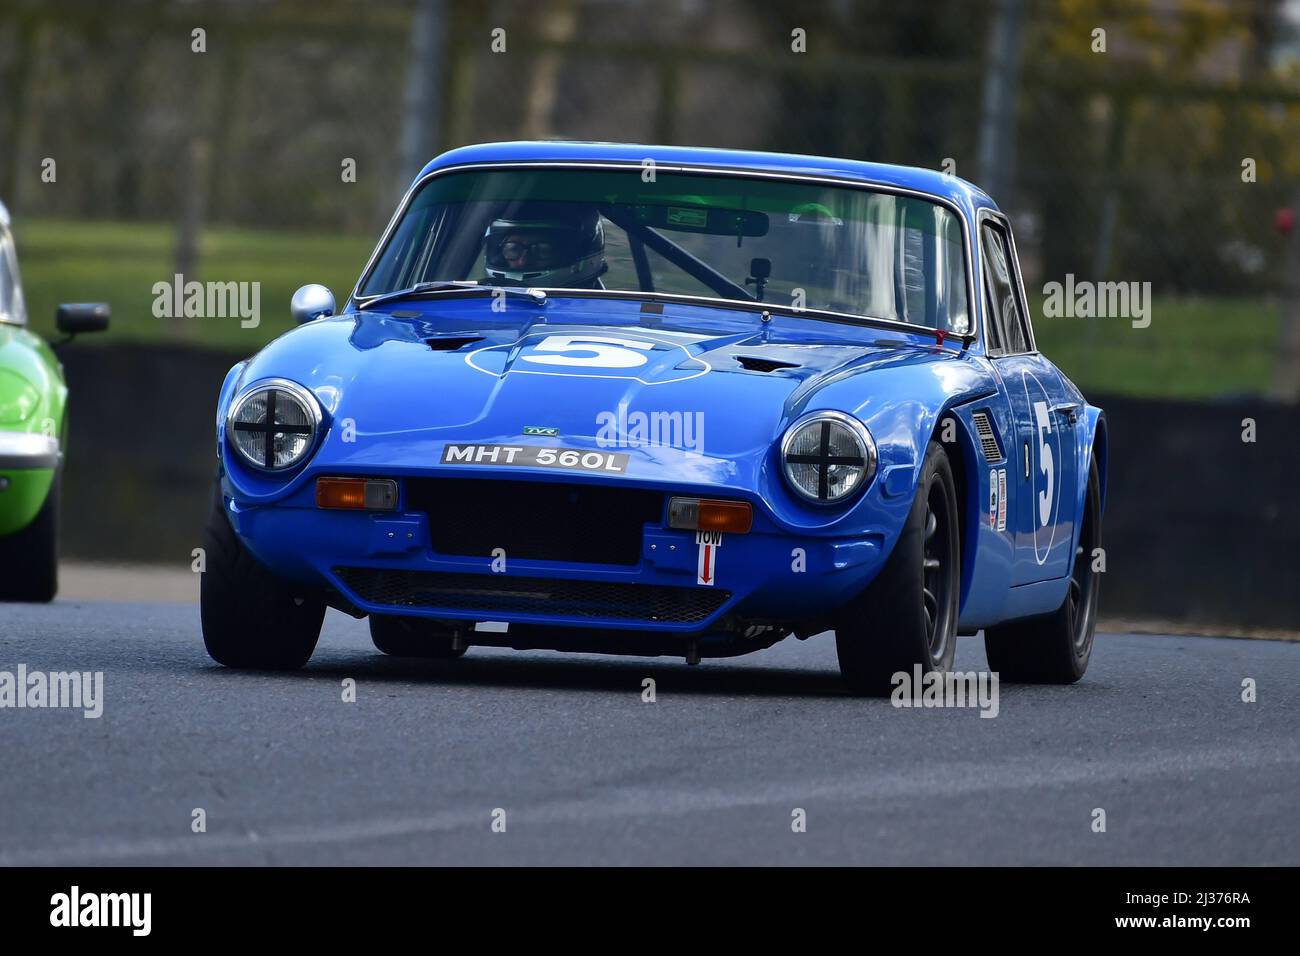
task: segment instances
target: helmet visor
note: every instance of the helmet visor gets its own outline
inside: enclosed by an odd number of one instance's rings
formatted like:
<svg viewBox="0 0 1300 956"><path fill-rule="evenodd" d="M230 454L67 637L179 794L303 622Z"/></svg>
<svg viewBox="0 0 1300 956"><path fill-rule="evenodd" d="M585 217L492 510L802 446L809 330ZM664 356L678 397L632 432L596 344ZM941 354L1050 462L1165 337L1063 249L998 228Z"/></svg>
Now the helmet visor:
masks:
<svg viewBox="0 0 1300 956"><path fill-rule="evenodd" d="M488 266L495 269L514 271L549 270L572 264L580 257L579 236L571 226L557 224L549 226L531 223L517 226L494 224L487 237L485 253Z"/></svg>

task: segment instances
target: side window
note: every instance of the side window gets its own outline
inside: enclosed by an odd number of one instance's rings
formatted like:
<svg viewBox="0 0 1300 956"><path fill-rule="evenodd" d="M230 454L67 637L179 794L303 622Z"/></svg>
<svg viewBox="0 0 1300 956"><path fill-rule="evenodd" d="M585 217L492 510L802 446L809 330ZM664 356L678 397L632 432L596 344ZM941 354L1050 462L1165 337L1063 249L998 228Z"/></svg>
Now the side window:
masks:
<svg viewBox="0 0 1300 956"><path fill-rule="evenodd" d="M1015 269L1007 235L1001 227L986 221L981 228L981 240L984 262L984 274L988 300L990 324L995 326L990 333L991 346L1005 353L1018 353L1030 351L1028 326L1019 301Z"/></svg>

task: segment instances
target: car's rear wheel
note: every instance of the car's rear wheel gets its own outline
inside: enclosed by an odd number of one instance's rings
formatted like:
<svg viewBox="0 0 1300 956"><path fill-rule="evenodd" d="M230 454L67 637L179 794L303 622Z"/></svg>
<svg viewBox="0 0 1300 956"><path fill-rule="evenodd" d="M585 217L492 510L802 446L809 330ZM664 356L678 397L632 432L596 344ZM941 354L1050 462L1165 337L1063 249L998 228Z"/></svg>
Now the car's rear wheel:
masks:
<svg viewBox="0 0 1300 956"><path fill-rule="evenodd" d="M299 668L309 660L317 643L326 607L322 599L307 589L280 578L260 564L241 544L225 513L219 484L214 490L213 503L203 537L205 564L200 590L203 640L210 657L225 666L244 669L286 670Z"/></svg>
<svg viewBox="0 0 1300 956"><path fill-rule="evenodd" d="M1034 683L1073 683L1082 677L1088 666L1093 645L1099 599L1100 574L1094 570L1094 554L1101 546L1102 521L1098 470L1095 459L1091 463L1083 518L1068 590L1061 607L1049 615L1017 621L985 630L985 647L990 669L998 673L1003 681Z"/></svg>
<svg viewBox="0 0 1300 956"><path fill-rule="evenodd" d="M53 480L41 509L28 525L16 533L0 537L0 568L4 569L0 576L0 601L46 603L53 601L58 589L58 542L61 500L61 469L56 469Z"/></svg>
<svg viewBox="0 0 1300 956"><path fill-rule="evenodd" d="M463 656L466 651L466 645L456 629L436 621L408 617L377 615L372 614L369 619L371 638L376 648L385 654L393 656L451 660Z"/></svg>
<svg viewBox="0 0 1300 956"><path fill-rule="evenodd" d="M924 672L950 670L954 659L960 586L960 532L954 480L948 458L939 443L929 443L916 495L894 550L876 579L843 610L835 631L840 669L852 692L883 696L893 689L892 676L899 671L910 674L918 664Z"/></svg>

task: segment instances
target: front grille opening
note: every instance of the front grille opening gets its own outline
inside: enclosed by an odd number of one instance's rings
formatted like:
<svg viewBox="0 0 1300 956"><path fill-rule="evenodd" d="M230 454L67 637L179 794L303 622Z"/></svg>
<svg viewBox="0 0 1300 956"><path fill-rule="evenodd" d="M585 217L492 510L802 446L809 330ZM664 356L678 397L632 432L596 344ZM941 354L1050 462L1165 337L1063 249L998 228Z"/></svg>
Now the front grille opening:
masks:
<svg viewBox="0 0 1300 956"><path fill-rule="evenodd" d="M345 586L366 602L383 606L448 610L466 613L482 612L488 620L492 614L513 612L543 615L547 617L685 624L702 622L717 612L730 597L730 592L715 589L557 579L365 568L340 567L333 569Z"/></svg>
<svg viewBox="0 0 1300 956"><path fill-rule="evenodd" d="M419 478L406 481L406 509L427 514L432 549L447 556L492 557L495 549L503 549L508 560L515 559L632 566L641 562L644 525L662 523L665 498L661 492L605 486L526 481Z"/></svg>

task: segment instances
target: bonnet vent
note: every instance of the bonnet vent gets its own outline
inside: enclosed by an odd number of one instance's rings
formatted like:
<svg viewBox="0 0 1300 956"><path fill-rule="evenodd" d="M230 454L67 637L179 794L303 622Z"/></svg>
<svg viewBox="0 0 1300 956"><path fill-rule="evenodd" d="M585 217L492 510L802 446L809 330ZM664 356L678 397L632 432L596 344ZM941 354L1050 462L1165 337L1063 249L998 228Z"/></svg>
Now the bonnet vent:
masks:
<svg viewBox="0 0 1300 956"><path fill-rule="evenodd" d="M768 373L782 369L799 367L797 363L784 362L748 356L735 356L736 361L747 370Z"/></svg>
<svg viewBox="0 0 1300 956"><path fill-rule="evenodd" d="M433 351L454 351L466 346L483 340L483 336L464 336L458 337L447 336L426 339L426 342Z"/></svg>

